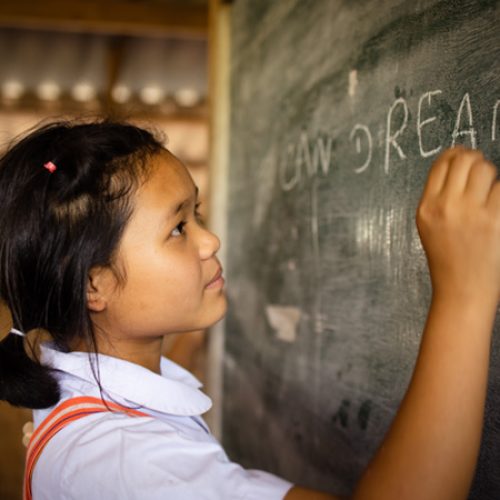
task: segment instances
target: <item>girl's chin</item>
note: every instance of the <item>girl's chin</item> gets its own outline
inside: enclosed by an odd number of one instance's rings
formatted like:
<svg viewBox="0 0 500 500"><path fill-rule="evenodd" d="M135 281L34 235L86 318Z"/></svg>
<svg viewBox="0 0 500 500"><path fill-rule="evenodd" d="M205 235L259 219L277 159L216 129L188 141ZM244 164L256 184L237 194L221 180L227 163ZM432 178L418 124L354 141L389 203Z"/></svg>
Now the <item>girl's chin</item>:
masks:
<svg viewBox="0 0 500 500"><path fill-rule="evenodd" d="M212 327L224 318L227 312L227 300L224 294L222 297L221 295L221 302L223 302L220 307L220 311L218 311L219 313L214 319L208 326L208 327Z"/></svg>

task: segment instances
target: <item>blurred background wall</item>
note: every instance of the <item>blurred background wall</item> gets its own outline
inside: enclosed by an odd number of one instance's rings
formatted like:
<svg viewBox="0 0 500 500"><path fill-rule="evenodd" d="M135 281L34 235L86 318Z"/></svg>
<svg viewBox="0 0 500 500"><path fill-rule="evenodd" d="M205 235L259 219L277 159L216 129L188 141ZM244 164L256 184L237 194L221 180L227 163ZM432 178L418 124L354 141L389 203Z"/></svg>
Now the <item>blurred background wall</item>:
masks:
<svg viewBox="0 0 500 500"><path fill-rule="evenodd" d="M108 116L129 120L159 130L165 135L169 149L184 161L199 187L205 217L208 204L208 107L207 88L208 0L43 0L1 0L0 5L0 150L4 150L14 138L39 122L56 118ZM31 412L0 403L0 500L20 500L26 442L31 432ZM0 306L0 339L6 334L10 327L9 313Z"/></svg>

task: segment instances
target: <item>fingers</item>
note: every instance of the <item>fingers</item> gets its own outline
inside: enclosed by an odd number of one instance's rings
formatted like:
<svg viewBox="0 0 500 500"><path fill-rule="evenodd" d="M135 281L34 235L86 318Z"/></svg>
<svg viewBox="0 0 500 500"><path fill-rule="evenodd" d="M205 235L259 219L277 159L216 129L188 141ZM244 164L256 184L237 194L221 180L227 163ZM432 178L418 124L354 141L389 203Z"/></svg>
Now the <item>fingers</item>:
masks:
<svg viewBox="0 0 500 500"><path fill-rule="evenodd" d="M450 163L463 151L463 147L460 146L448 149L437 158L429 172L428 177L423 194L423 198L433 197L441 192L444 186L446 181Z"/></svg>
<svg viewBox="0 0 500 500"><path fill-rule="evenodd" d="M426 192L418 208L416 220L421 240L426 253L434 289L446 294L475 297L480 294L491 295L496 301L500 293L500 182L496 182L496 168L483 157L481 153L461 148L447 151L437 159L430 171Z"/></svg>
<svg viewBox="0 0 500 500"><path fill-rule="evenodd" d="M456 147L445 151L435 162L430 171L423 195L423 199L428 199L440 195L445 198L455 198L462 195L481 204L485 204L496 177L496 168L486 160L480 151L466 149L462 147Z"/></svg>
<svg viewBox="0 0 500 500"><path fill-rule="evenodd" d="M488 208L498 215L499 220L500 218L500 182L496 181L493 185L490 191L488 196L487 203Z"/></svg>
<svg viewBox="0 0 500 500"><path fill-rule="evenodd" d="M485 161L481 152L473 150L462 149L457 151L454 157L449 160L447 175L442 188L443 195L448 196L458 196L463 194L466 188L471 170L473 164L483 162Z"/></svg>
<svg viewBox="0 0 500 500"><path fill-rule="evenodd" d="M484 205L486 204L496 179L497 173L496 169L493 164L483 159L483 160L476 161L471 165L469 174L465 188L465 195L479 204Z"/></svg>

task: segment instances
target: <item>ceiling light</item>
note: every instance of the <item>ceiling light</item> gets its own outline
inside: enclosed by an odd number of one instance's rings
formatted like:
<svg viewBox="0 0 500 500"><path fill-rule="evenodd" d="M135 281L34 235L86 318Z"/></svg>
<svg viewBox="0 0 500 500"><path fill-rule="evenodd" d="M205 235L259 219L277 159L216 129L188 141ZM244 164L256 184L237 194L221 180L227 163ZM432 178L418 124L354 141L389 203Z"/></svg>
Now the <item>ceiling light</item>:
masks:
<svg viewBox="0 0 500 500"><path fill-rule="evenodd" d="M195 90L191 88L184 88L176 91L174 95L175 100L180 106L187 107L193 107L199 102L200 98L200 94Z"/></svg>
<svg viewBox="0 0 500 500"><path fill-rule="evenodd" d="M54 81L50 80L47 80L42 82L38 85L36 90L37 94L40 99L49 101L53 101L58 99L61 93L61 89L59 85Z"/></svg>
<svg viewBox="0 0 500 500"><path fill-rule="evenodd" d="M117 84L119 85L114 86L111 92L111 96L114 101L118 103L122 104L128 101L131 97L132 92L131 92L130 88L125 85L121 84Z"/></svg>
<svg viewBox="0 0 500 500"><path fill-rule="evenodd" d="M77 101L82 102L86 102L90 101L96 97L96 89L91 83L83 81L76 84L72 89L71 93L73 98Z"/></svg>
<svg viewBox="0 0 500 500"><path fill-rule="evenodd" d="M139 96L142 101L146 104L150 105L154 105L160 103L164 96L164 90L158 86L152 86L143 87L140 91Z"/></svg>
<svg viewBox="0 0 500 500"><path fill-rule="evenodd" d="M23 83L18 80L12 79L5 81L2 85L2 89L1 87L2 94L5 98L14 100L20 98L24 92L25 88Z"/></svg>

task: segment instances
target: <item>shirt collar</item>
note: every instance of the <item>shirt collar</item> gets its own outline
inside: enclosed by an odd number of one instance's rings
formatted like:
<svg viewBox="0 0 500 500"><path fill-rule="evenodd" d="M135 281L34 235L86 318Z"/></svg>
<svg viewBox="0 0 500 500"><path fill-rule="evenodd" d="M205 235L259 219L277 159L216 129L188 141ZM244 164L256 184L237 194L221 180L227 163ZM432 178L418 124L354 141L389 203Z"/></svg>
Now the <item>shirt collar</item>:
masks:
<svg viewBox="0 0 500 500"><path fill-rule="evenodd" d="M101 354L93 355L83 352L73 352L65 353L58 350L50 343L44 343L41 347L41 360L55 369L86 381L97 387L97 383L92 368L99 376L101 385L105 391L111 395L116 395L142 407L169 414L181 416L190 416L201 415L210 409L212 403L209 397L202 393L199 389L202 385L192 374L175 363L163 357L161 359L161 376L139 365L117 358Z"/></svg>

